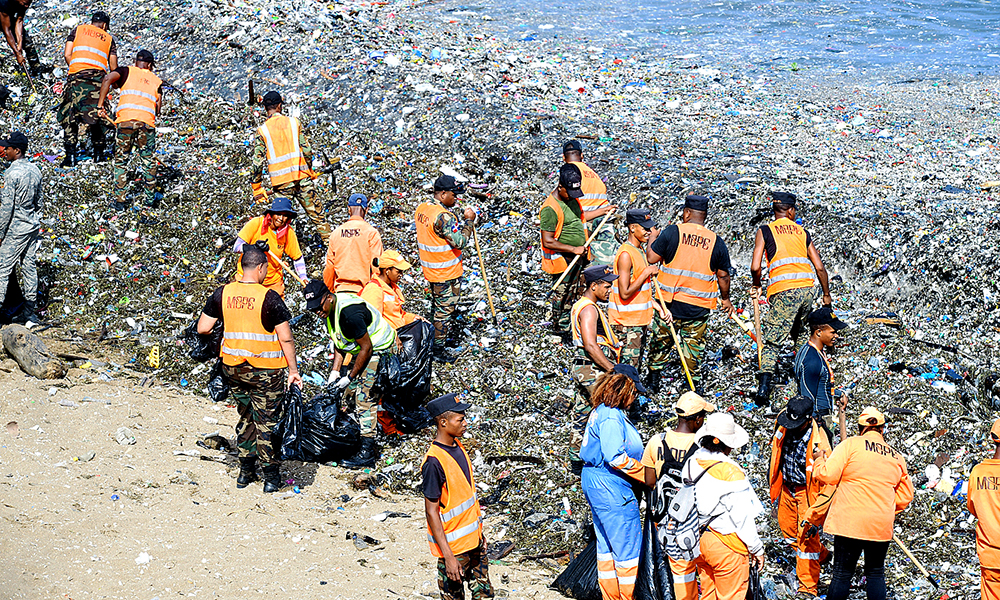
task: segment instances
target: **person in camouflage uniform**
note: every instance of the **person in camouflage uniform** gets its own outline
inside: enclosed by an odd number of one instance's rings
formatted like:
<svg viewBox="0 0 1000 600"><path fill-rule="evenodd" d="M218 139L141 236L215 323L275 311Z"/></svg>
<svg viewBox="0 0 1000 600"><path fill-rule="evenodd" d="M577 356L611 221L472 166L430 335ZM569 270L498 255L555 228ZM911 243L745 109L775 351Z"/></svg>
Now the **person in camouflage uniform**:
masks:
<svg viewBox="0 0 1000 600"><path fill-rule="evenodd" d="M488 571L487 545L485 543L475 550L457 555L455 557L463 573L462 581L456 581L448 578L446 566L444 559L438 559L438 584L441 600L465 600L465 593L463 582L467 582L472 600L492 598L494 594Z"/></svg>
<svg viewBox="0 0 1000 600"><path fill-rule="evenodd" d="M582 173L578 165L566 163L560 167L558 185L542 204L539 211L539 223L543 270L550 275L553 287L548 295L549 307L546 318L551 322L553 332L561 338L562 343L567 343L571 338L570 316L565 307L577 298L579 287L579 274L586 265L586 232L583 220L583 209L580 202L584 194L582 187Z"/></svg>
<svg viewBox="0 0 1000 600"><path fill-rule="evenodd" d="M0 194L0 271L0 305L2 305L8 288L8 279L15 268L20 264L25 305L14 318L15 322L24 323L28 321L39 322L35 313L38 281L35 258L39 243L39 233L41 214L41 171L24 157L28 146L27 136L20 132L15 132L6 140L0 141L11 164L3 174L4 184Z"/></svg>
<svg viewBox="0 0 1000 600"><path fill-rule="evenodd" d="M570 140L563 145L563 158L566 163L575 165L581 170L583 197L579 199L583 212L583 219L587 226L588 235L593 234L594 230L607 214L615 212L617 208L609 202L606 185L596 173L583 162L582 144L577 140ZM614 229L610 220L594 237L589 247L591 264L613 264L619 245L614 233Z"/></svg>
<svg viewBox="0 0 1000 600"><path fill-rule="evenodd" d="M110 111L110 105L106 100L102 101L100 93L102 80L107 72L118 69L116 41L110 35L110 46L106 57L91 56L97 51L88 46L75 44L80 26L76 26L67 37L64 54L66 64L71 68L64 86L62 98L56 112L57 120L63 128L65 157L60 166L71 167L77 164L81 127L89 130L91 142L94 148L94 161L101 162L107 159L107 118L101 115L100 110ZM96 11L92 17L90 27L108 31L110 19L105 11ZM87 67L80 70L80 64Z"/></svg>
<svg viewBox="0 0 1000 600"><path fill-rule="evenodd" d="M313 246L324 252L331 233L330 224L326 221L324 208L317 196L314 181L316 175L311 169L313 151L300 122L294 118L294 125L297 129L296 140L307 169L303 177L287 182L274 185L274 175L269 175L273 194L297 200L308 218L316 229L320 239L313 239ZM271 91L264 95L262 102L267 114L268 121L257 130L254 139L250 180L255 200L259 203L270 203L263 187L263 173L268 170L268 151L263 130L275 115L282 116L283 100L279 92Z"/></svg>
<svg viewBox="0 0 1000 600"><path fill-rule="evenodd" d="M31 5L31 0L4 0L0 5L0 25L6 42L13 52L16 62L33 76L51 72L53 69L52 65L41 64L35 45L24 27L24 18Z"/></svg>

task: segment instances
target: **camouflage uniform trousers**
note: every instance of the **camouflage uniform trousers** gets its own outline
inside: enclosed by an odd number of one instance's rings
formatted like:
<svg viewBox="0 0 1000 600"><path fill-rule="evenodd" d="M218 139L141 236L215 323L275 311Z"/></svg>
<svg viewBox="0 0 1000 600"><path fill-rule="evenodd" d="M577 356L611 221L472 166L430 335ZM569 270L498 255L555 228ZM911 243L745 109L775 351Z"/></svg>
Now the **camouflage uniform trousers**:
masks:
<svg viewBox="0 0 1000 600"><path fill-rule="evenodd" d="M570 321L572 305L580 295L580 275L587 262L582 255L571 270L556 288L551 291L548 319L552 324L553 330L557 332L569 332L571 328ZM562 274L551 274L552 286L558 281Z"/></svg>
<svg viewBox="0 0 1000 600"><path fill-rule="evenodd" d="M591 264L598 265L613 265L616 253L620 245L616 238L610 220L607 225L600 231L591 243L590 248ZM599 217L591 227L595 227L605 217Z"/></svg>
<svg viewBox="0 0 1000 600"><path fill-rule="evenodd" d="M236 428L239 457L257 457L261 465L265 467L280 462L273 446L271 435L279 420L286 376L284 369L256 369L247 362L236 366L223 365L223 370L230 383L232 396L236 403L240 418Z"/></svg>
<svg viewBox="0 0 1000 600"><path fill-rule="evenodd" d="M143 178L144 190L147 203L151 203L155 197L156 175L156 163L154 159L156 133L156 129L135 121L129 121L119 125L117 129L117 138L113 168L115 178L116 194L120 200L125 194L130 182L127 176L127 167L129 158L134 147L138 152L139 169Z"/></svg>
<svg viewBox="0 0 1000 600"><path fill-rule="evenodd" d="M444 558L438 558L438 584L442 600L465 600L465 591L463 582L467 582L473 600L485 599L494 597L494 593L489 577L486 544L485 539L477 548L454 556L463 572L463 581L455 581L448 578Z"/></svg>
<svg viewBox="0 0 1000 600"><path fill-rule="evenodd" d="M812 310L816 294L814 287L803 287L777 292L768 299L769 308L762 320L762 335L764 339L762 354L761 373L773 373L779 356L785 341L791 339L793 347L799 347L798 338L804 329L803 324Z"/></svg>
<svg viewBox="0 0 1000 600"><path fill-rule="evenodd" d="M701 359L706 344L705 337L707 332L708 316L700 319L674 319L674 328L680 340L682 354L690 372L693 382L697 383L701 380L700 365ZM674 351L674 345L669 326L659 315L655 313L651 328L651 335L649 347L648 363L650 371L660 371L665 368L672 358Z"/></svg>
<svg viewBox="0 0 1000 600"><path fill-rule="evenodd" d="M435 330L434 346L443 346L449 335L457 335L457 330L459 326L457 322L459 316L457 310L461 295L460 277L448 281L430 284L431 298L431 316Z"/></svg>
<svg viewBox="0 0 1000 600"><path fill-rule="evenodd" d="M380 354L373 354L364 372L348 386L345 395L353 395L355 408L355 415L359 423L362 437L374 438L377 434L378 414L380 398L373 397L371 390L374 383L380 359Z"/></svg>
<svg viewBox="0 0 1000 600"><path fill-rule="evenodd" d="M648 326L632 326L612 325L616 335L623 345L621 349L621 362L630 364L639 370L646 339Z"/></svg>
<svg viewBox="0 0 1000 600"><path fill-rule="evenodd" d="M89 129L92 143L100 148L106 145L106 121L98 115L101 83L105 74L103 70L89 69L68 76L61 101L56 112L56 116L64 131L64 144L79 145L81 124ZM110 104L106 99L104 109L110 113Z"/></svg>
<svg viewBox="0 0 1000 600"><path fill-rule="evenodd" d="M275 196L285 197L298 201L306 215L321 237L324 244L328 244L332 230L324 215L324 209L322 203L317 197L314 181L310 178L306 178L272 187L272 191Z"/></svg>
<svg viewBox="0 0 1000 600"><path fill-rule="evenodd" d="M35 231L25 235L9 233L0 244L0 305L3 301L8 287L7 282L12 272L20 262L22 279L21 283L25 300L35 302L37 295L37 274L36 255L40 242L38 232Z"/></svg>

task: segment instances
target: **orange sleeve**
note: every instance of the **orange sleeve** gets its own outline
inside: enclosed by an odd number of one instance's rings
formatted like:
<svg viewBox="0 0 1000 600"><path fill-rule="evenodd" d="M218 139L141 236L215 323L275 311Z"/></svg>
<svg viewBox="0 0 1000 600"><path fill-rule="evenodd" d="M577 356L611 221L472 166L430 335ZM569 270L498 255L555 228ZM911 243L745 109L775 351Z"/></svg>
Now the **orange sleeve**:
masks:
<svg viewBox="0 0 1000 600"><path fill-rule="evenodd" d="M323 273L323 280L327 287L332 293L334 290L334 284L336 277L336 273L334 263L335 253L331 244L326 254L325 265Z"/></svg>
<svg viewBox="0 0 1000 600"><path fill-rule="evenodd" d="M370 282L365 285L360 294L360 297L376 308L380 314L384 314L384 307L383 305L384 295L378 283Z"/></svg>
<svg viewBox="0 0 1000 600"><path fill-rule="evenodd" d="M839 483L842 477L844 469L851 453L853 455L853 448L852 439L847 439L835 448L828 459L824 459L821 455L816 458L813 470L814 476L819 479L822 483L835 485Z"/></svg>
<svg viewBox="0 0 1000 600"><path fill-rule="evenodd" d="M384 250L382 239L378 230L372 227L371 231L370 244L373 259L380 257ZM373 274L379 272L371 263L369 266Z"/></svg>
<svg viewBox="0 0 1000 600"><path fill-rule="evenodd" d="M412 323L417 319L417 315L416 314L407 312L408 313L404 313L404 325L408 325Z"/></svg>
<svg viewBox="0 0 1000 600"><path fill-rule="evenodd" d="M293 229L289 229L287 236L286 245L285 244L284 254L294 261L302 258L302 252L296 235Z"/></svg>
<svg viewBox="0 0 1000 600"><path fill-rule="evenodd" d="M914 486L910 477L904 460L900 457L900 465L902 474L900 480L895 489L895 513L898 514L907 508L913 499L915 491Z"/></svg>
<svg viewBox="0 0 1000 600"><path fill-rule="evenodd" d="M247 243L252 244L257 240L257 234L260 228L260 217L252 219L245 224L239 232L238 237Z"/></svg>

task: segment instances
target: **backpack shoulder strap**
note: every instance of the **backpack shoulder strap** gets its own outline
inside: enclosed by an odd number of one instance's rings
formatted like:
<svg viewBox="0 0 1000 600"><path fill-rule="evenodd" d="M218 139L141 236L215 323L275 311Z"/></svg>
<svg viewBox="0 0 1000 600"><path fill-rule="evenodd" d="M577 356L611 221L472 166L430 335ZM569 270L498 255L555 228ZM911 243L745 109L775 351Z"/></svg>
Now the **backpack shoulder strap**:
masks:
<svg viewBox="0 0 1000 600"><path fill-rule="evenodd" d="M724 461L716 461L710 465L701 473L696 477L692 481L689 485L693 486L706 474L707 474L710 469L717 465L722 463Z"/></svg>

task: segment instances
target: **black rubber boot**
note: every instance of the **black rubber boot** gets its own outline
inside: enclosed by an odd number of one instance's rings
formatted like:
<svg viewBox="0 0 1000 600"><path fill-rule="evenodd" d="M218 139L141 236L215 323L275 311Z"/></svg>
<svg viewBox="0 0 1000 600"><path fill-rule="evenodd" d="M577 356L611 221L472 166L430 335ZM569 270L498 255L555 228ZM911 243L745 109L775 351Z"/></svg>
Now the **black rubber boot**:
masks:
<svg viewBox="0 0 1000 600"><path fill-rule="evenodd" d="M25 300L20 311L12 318L12 322L18 324L26 324L29 322L38 323L42 322L40 318L35 312L35 302Z"/></svg>
<svg viewBox="0 0 1000 600"><path fill-rule="evenodd" d="M380 456L380 451L374 439L366 437L362 439L362 445L357 454L352 457L341 462L341 465L347 468L354 469L373 467Z"/></svg>
<svg viewBox="0 0 1000 600"><path fill-rule="evenodd" d="M76 144L64 143L65 156L60 166L64 168L71 167L75 167L77 163L77 148Z"/></svg>
<svg viewBox="0 0 1000 600"><path fill-rule="evenodd" d="M280 475L280 466L277 464L272 464L262 468L264 484L263 489L263 493L273 493L279 491L282 487Z"/></svg>
<svg viewBox="0 0 1000 600"><path fill-rule="evenodd" d="M236 482L236 488L241 489L246 487L251 483L258 480L256 472L257 459L256 456L239 457L240 469Z"/></svg>
<svg viewBox="0 0 1000 600"><path fill-rule="evenodd" d="M771 383L773 375L770 373L758 373L757 376L758 384L758 388L755 394L754 399L755 404L759 407L768 406L771 392Z"/></svg>
<svg viewBox="0 0 1000 600"><path fill-rule="evenodd" d="M649 396L651 397L659 394L661 387L661 374L659 370L649 370L644 381L644 386L648 391Z"/></svg>

